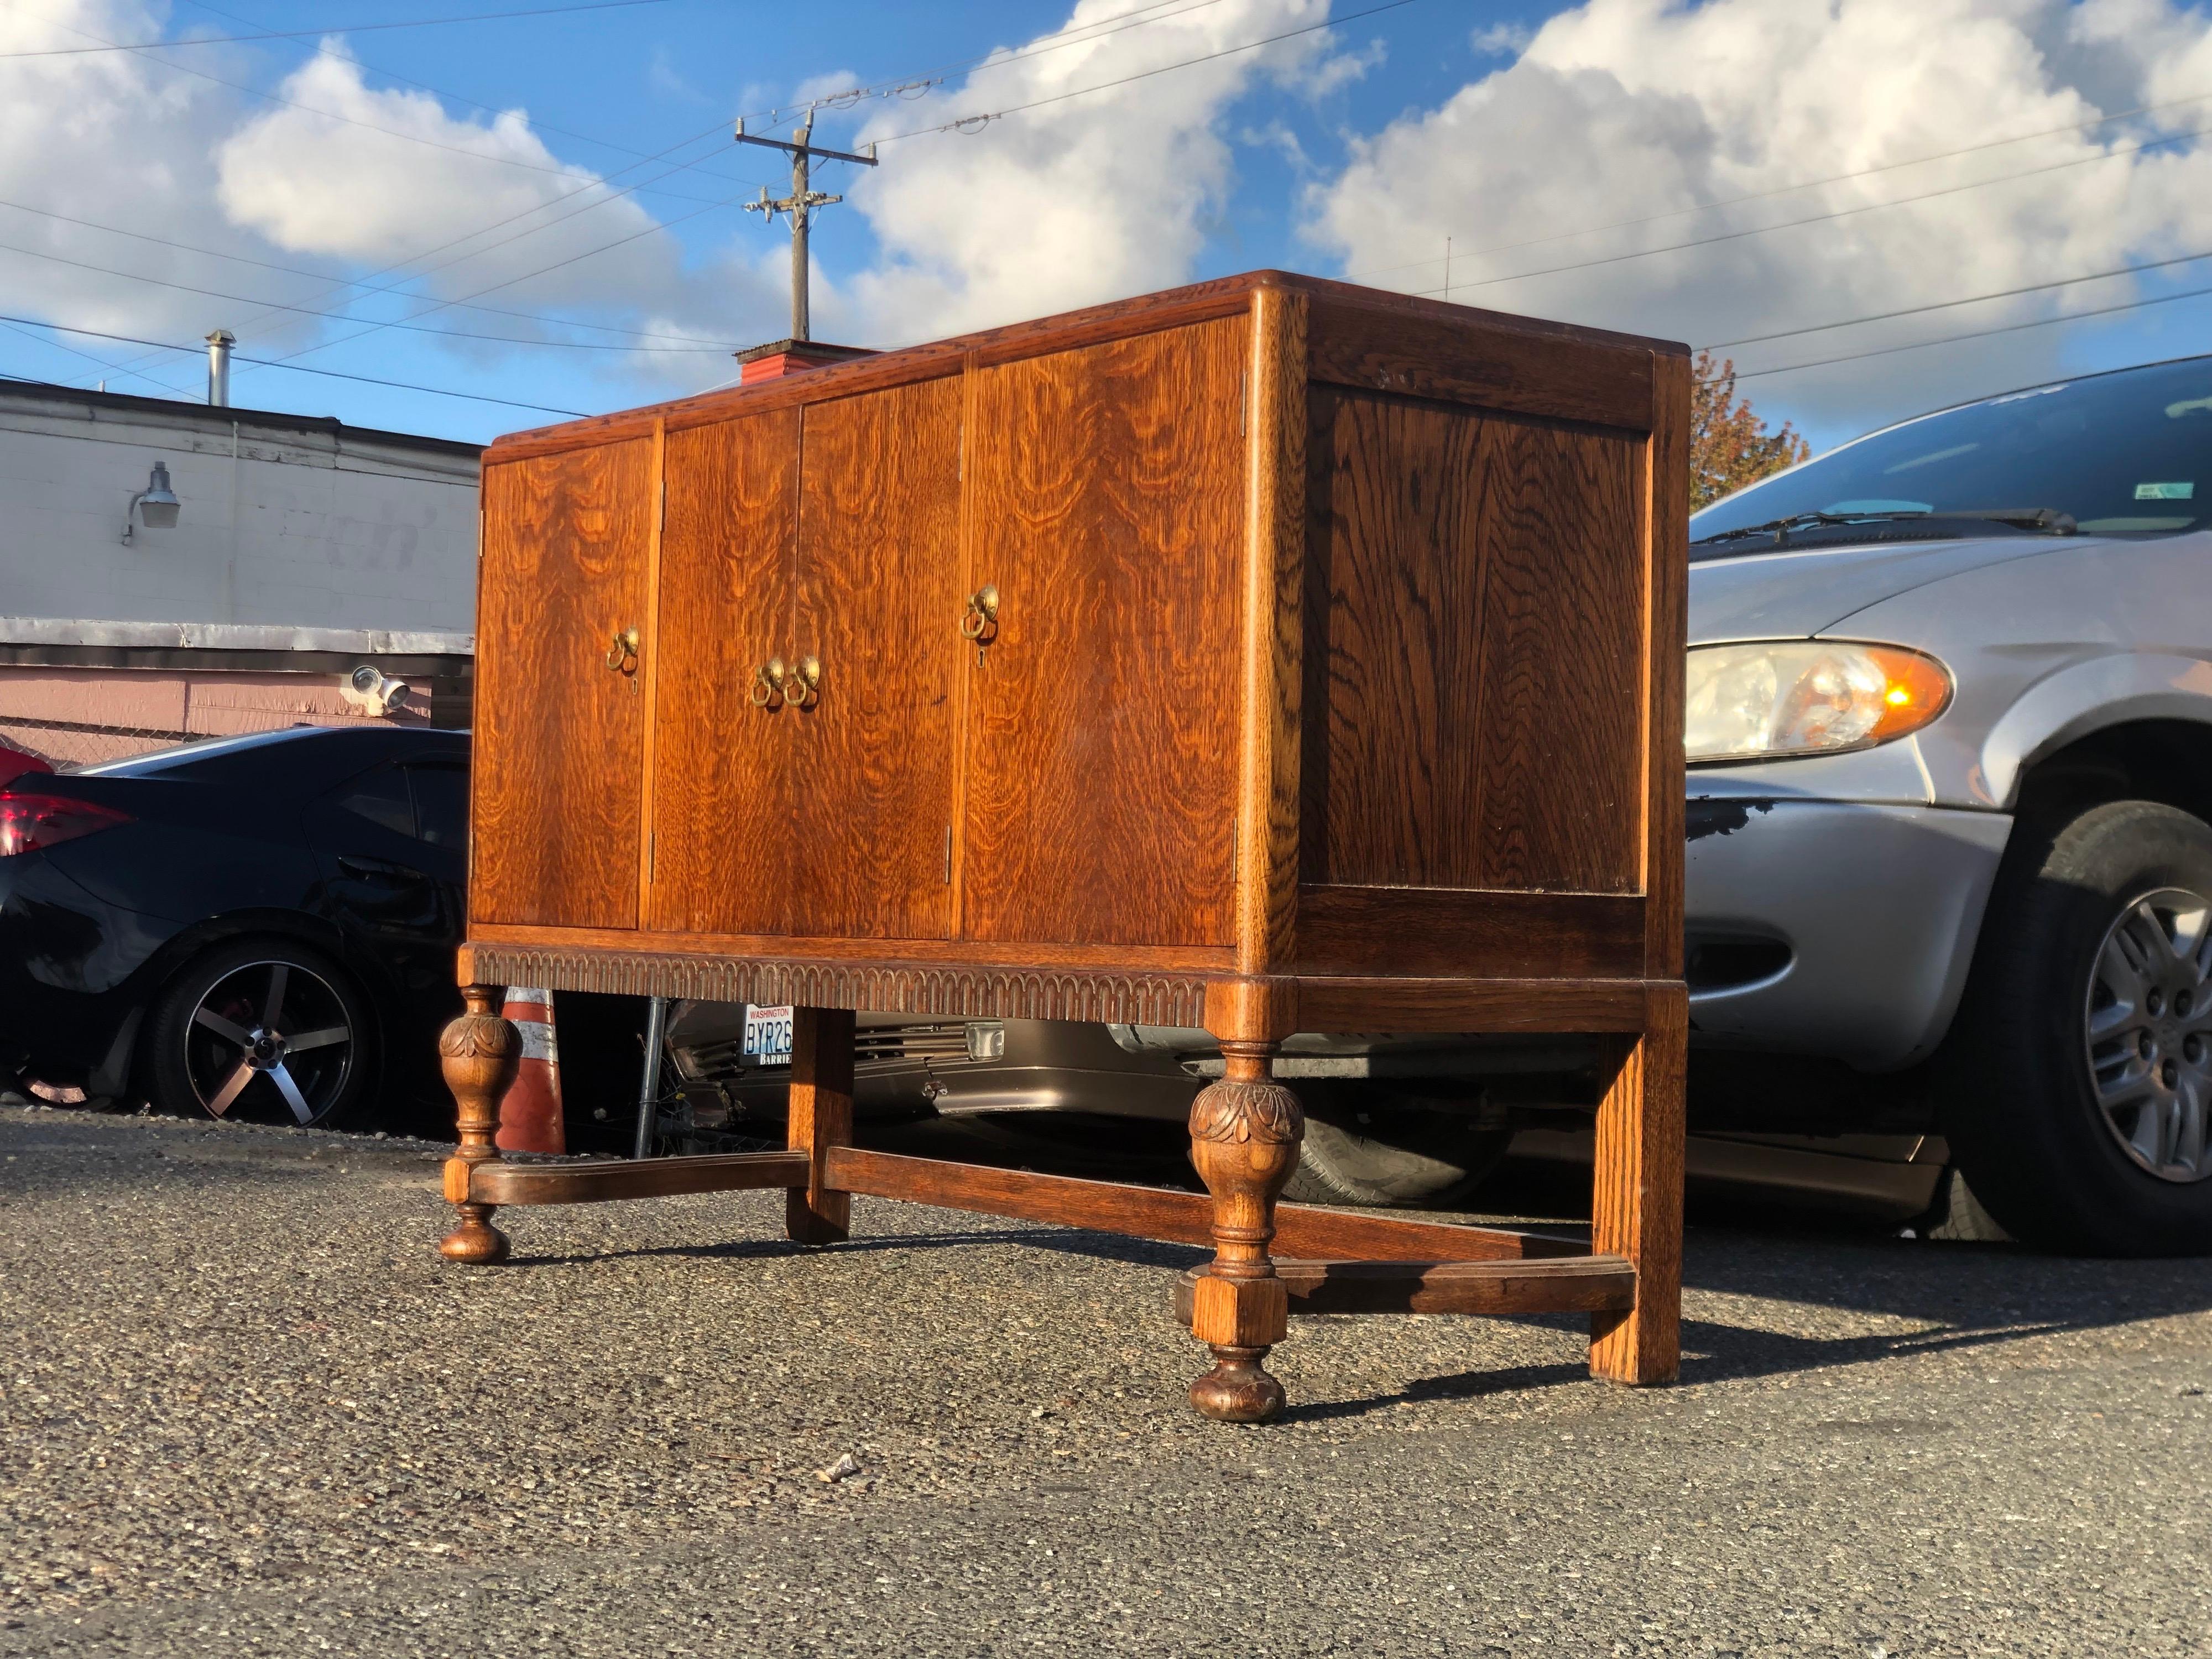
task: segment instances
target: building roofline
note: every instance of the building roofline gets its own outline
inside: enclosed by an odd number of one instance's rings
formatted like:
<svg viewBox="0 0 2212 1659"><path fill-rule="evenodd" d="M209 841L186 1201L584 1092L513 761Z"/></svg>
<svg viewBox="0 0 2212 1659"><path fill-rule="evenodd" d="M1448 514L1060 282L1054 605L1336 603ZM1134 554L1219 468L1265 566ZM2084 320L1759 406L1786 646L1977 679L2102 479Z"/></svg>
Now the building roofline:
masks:
<svg viewBox="0 0 2212 1659"><path fill-rule="evenodd" d="M159 415L181 421L224 426L235 420L260 426L328 434L335 439L352 439L471 459L480 457L484 445L344 423L333 416L318 416L191 401L84 389L39 381L0 380L0 401L12 397L50 404L76 404L89 411L100 409Z"/></svg>
<svg viewBox="0 0 2212 1659"><path fill-rule="evenodd" d="M455 631L324 629L273 624L0 617L0 646L329 652L365 656L391 654L473 656L474 634Z"/></svg>

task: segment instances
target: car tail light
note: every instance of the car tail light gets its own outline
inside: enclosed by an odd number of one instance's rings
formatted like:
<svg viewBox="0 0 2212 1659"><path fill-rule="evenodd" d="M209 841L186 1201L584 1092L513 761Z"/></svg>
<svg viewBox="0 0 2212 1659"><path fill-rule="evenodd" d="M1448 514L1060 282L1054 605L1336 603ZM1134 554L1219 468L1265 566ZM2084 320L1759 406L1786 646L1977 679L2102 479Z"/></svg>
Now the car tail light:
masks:
<svg viewBox="0 0 2212 1659"><path fill-rule="evenodd" d="M23 790L0 789L0 857L40 850L131 821L128 814L99 804L57 794Z"/></svg>

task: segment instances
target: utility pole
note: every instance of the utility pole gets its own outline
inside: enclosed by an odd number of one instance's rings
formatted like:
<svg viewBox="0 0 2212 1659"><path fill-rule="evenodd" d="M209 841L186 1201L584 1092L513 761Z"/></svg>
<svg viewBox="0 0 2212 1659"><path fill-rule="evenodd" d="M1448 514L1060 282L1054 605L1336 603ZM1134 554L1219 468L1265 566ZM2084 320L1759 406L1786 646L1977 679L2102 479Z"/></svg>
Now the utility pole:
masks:
<svg viewBox="0 0 2212 1659"><path fill-rule="evenodd" d="M792 339L803 342L810 339L808 232L811 216L817 208L842 202L842 195L821 193L810 188L811 161L817 157L873 167L878 164L872 143L867 155L858 155L812 146L810 142L813 116L811 109L791 142L746 134L742 119L737 122L735 141L788 151L793 159L793 183L789 197L772 200L763 185L759 200L744 204L746 210L762 212L769 222L778 213L788 216L792 239Z"/></svg>

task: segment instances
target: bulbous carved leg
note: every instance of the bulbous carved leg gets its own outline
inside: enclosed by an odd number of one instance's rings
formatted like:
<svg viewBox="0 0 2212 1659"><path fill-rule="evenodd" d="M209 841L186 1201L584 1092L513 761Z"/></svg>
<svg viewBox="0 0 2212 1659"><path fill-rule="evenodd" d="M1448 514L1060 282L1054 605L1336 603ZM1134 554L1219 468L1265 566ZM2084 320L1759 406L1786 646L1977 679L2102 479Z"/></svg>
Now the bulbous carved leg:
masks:
<svg viewBox="0 0 2212 1659"><path fill-rule="evenodd" d="M473 1265L490 1265L507 1258L508 1239L489 1223L494 1206L468 1201L470 1172L476 1164L499 1157L495 1143L499 1102L515 1077L521 1056L521 1039L516 1026L499 1015L495 988L474 985L464 988L466 1012L447 1025L439 1041L443 1077L458 1103L459 1148L444 1166L444 1195L458 1210L460 1223L439 1245L447 1259Z"/></svg>
<svg viewBox="0 0 2212 1659"><path fill-rule="evenodd" d="M1304 1116L1295 1094L1270 1078L1270 1044L1224 1042L1225 1077L1200 1092L1190 1115L1193 1161L1213 1200L1212 1231L1217 1253L1207 1276L1198 1280L1194 1297L1192 1334L1209 1345L1217 1361L1212 1371L1191 1384L1190 1400L1201 1414L1224 1422L1262 1422L1280 1415L1285 1402L1283 1389L1260 1363L1287 1332L1287 1295L1268 1255L1275 1202L1295 1167L1304 1132Z"/></svg>

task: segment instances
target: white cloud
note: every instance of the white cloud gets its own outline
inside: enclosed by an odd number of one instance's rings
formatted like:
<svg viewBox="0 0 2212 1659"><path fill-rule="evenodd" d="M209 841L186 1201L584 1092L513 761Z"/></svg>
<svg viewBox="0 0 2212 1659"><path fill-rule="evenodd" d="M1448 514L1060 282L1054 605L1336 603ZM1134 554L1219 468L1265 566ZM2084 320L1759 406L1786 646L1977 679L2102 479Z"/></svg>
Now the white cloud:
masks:
<svg viewBox="0 0 2212 1659"><path fill-rule="evenodd" d="M8 311L112 332L194 339L223 320L223 302L102 272L139 269L179 283L236 291L237 264L178 252L145 237L270 254L255 239L239 237L208 209L212 183L207 155L235 116L231 94L211 82L162 70L132 53L95 53L0 59L0 271ZM144 38L159 30L159 17L136 0L79 0L70 5L0 7L0 51L32 51L59 46ZM128 347L64 335L71 345L110 362L145 356ZM118 376L117 389L161 391L162 384ZM138 233L136 239L70 220ZM98 366L78 359L88 376Z"/></svg>
<svg viewBox="0 0 2212 1659"><path fill-rule="evenodd" d="M445 300L487 292L486 305L714 339L754 338L775 327L782 309L782 273L727 254L687 264L676 239L636 197L616 197L592 172L560 162L517 110L478 121L454 117L427 93L374 88L333 41L279 83L276 105L206 78L248 82L253 65L218 48L195 49L189 72L129 52L0 59L0 259L9 313L119 334L191 343L217 325L235 329L246 355L281 355L358 325L275 308L272 302L332 311L363 296L341 284L459 238L459 246L432 256L418 291ZM139 0L52 0L40 9L0 6L0 51L156 37L164 19ZM565 361L609 382L606 401L625 403L726 376L732 366L719 354L651 356L591 351ZM156 378L107 375L114 390L198 392L200 368L177 357L67 335L70 344L112 365L129 360ZM567 331L456 307L424 316L424 326L535 339ZM442 343L475 368L564 360L544 349L458 340ZM329 407L296 380L252 379L252 392L307 407ZM37 368L89 382L103 371L91 360L39 356ZM680 174L669 186L703 196L739 186ZM393 316L397 301L368 300L356 313ZM134 239L69 219L140 233Z"/></svg>
<svg viewBox="0 0 2212 1659"><path fill-rule="evenodd" d="M1439 287L1445 238L1453 239L1455 301L1711 343L2002 289L2212 246L2212 155L2180 147L2112 160L2094 159L2154 135L2141 120L2055 136L1707 212L1561 236L2047 129L2212 88L2212 24L2171 0L1589 0L1547 21L1512 63L1359 143L1342 174L1309 193L1304 231L1358 277L1414 290ZM2053 328L1753 384L1761 397L1842 424L2045 374L2058 363L2065 331ZM2031 299L1737 350L1741 368L1796 362L2131 297L2124 280L2075 290L2062 301ZM1490 280L1874 203L2069 161L2081 165L1785 231L1507 283ZM2170 131L2201 125L2210 105L2160 117Z"/></svg>
<svg viewBox="0 0 2212 1659"><path fill-rule="evenodd" d="M1326 34L1310 34L1012 115L975 133L918 137L883 146L881 167L845 186L878 240L879 260L817 302L830 326L881 344L939 336L1170 286L1189 277L1210 223L1218 222L1234 179L1231 150L1218 130L1224 113L1259 76L1297 72L1314 59ZM1323 19L1328 0L1218 0L1063 48L1015 58L1004 52L974 71L959 89L915 103L892 103L863 125L860 139L883 138L957 117L996 112L1198 58ZM1125 0L1079 0L1060 33L1084 30L1128 10Z"/></svg>

